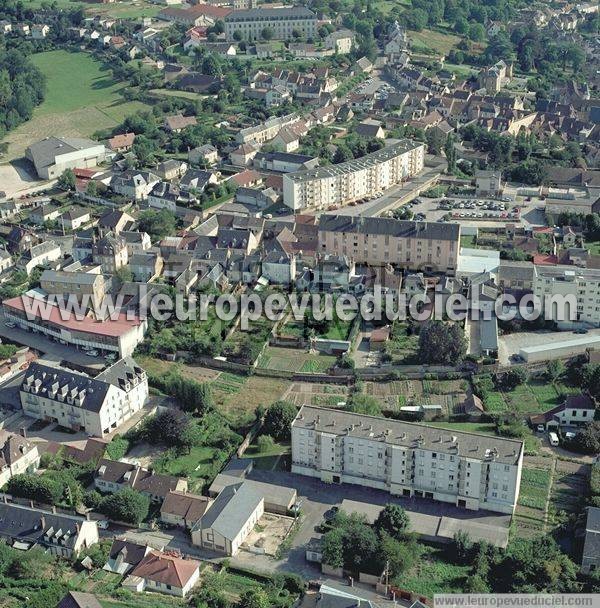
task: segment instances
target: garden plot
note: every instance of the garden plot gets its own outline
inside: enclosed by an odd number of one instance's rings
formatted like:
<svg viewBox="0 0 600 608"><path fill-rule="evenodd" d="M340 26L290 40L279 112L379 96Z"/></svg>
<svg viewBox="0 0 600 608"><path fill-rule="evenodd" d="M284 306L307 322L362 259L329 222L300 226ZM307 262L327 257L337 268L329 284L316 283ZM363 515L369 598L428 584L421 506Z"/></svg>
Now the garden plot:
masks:
<svg viewBox="0 0 600 608"><path fill-rule="evenodd" d="M267 347L259 358L258 362L258 366L264 368L279 371L311 373L324 373L335 364L336 358L333 356L314 354L303 352L297 350L278 347Z"/></svg>
<svg viewBox="0 0 600 608"><path fill-rule="evenodd" d="M310 383L296 382L291 385L289 390L286 395L285 399L298 406L305 405L310 405L324 407L336 407L339 403L347 401L349 390L346 386L331 384Z"/></svg>
<svg viewBox="0 0 600 608"><path fill-rule="evenodd" d="M275 556L279 547L287 536L293 525L294 519L289 517L281 516L265 512L247 538L241 548L255 552L262 552L263 550L266 555Z"/></svg>
<svg viewBox="0 0 600 608"><path fill-rule="evenodd" d="M552 489L551 498L551 505L556 511L580 512L582 500L586 495L589 489L590 465L573 462L557 460Z"/></svg>

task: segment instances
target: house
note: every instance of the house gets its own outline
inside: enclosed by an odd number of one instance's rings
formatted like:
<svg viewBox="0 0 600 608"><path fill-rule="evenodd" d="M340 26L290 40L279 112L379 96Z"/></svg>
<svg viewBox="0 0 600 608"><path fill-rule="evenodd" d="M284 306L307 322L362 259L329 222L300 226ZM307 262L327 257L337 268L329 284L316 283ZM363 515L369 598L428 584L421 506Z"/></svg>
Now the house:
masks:
<svg viewBox="0 0 600 608"><path fill-rule="evenodd" d="M128 198L136 200L145 200L154 187L160 180L158 176L150 171L136 170L127 170L122 173L113 177L110 186L115 193L120 194Z"/></svg>
<svg viewBox="0 0 600 608"><path fill-rule="evenodd" d="M72 207L60 216L63 230L67 230L74 231L89 222L91 218L89 210L81 207Z"/></svg>
<svg viewBox="0 0 600 608"><path fill-rule="evenodd" d="M94 594L75 591L69 591L66 596L64 596L58 604L56 608L102 608L102 606Z"/></svg>
<svg viewBox="0 0 600 608"><path fill-rule="evenodd" d="M188 168L187 163L173 159L168 159L158 164L153 171L156 174L164 180L170 181L184 176Z"/></svg>
<svg viewBox="0 0 600 608"><path fill-rule="evenodd" d="M37 225L42 225L47 222L55 220L59 217L61 212L60 208L47 203L34 208L31 212L29 216L29 220L33 223Z"/></svg>
<svg viewBox="0 0 600 608"><path fill-rule="evenodd" d="M259 150L249 143L244 143L237 148L229 154L231 164L235 166L247 166L252 160L256 155Z"/></svg>
<svg viewBox="0 0 600 608"><path fill-rule="evenodd" d="M475 175L476 195L479 196L490 197L488 196L495 197L501 195L503 191L502 176L500 170L485 170L475 169Z"/></svg>
<svg viewBox="0 0 600 608"><path fill-rule="evenodd" d="M23 253L28 250L33 246L39 243L40 239L35 232L32 231L19 226L14 226L10 231L6 238L8 251L13 254L18 254Z"/></svg>
<svg viewBox="0 0 600 608"><path fill-rule="evenodd" d="M120 233L120 237L125 240L126 245L129 257L137 253L143 253L149 250L152 245L150 236L145 232L123 230Z"/></svg>
<svg viewBox="0 0 600 608"><path fill-rule="evenodd" d="M390 326L382 326L384 327L379 327L372 330L369 342L369 347L371 352L376 351L380 351L385 350L385 346L389 340L391 334L391 330Z"/></svg>
<svg viewBox="0 0 600 608"><path fill-rule="evenodd" d="M587 514L584 545L582 556L582 571L587 575L600 570L600 508L591 506L587 508Z"/></svg>
<svg viewBox="0 0 600 608"><path fill-rule="evenodd" d="M180 189L185 192L196 191L202 193L209 184L218 184L218 178L215 172L198 169L191 169L182 177L179 183Z"/></svg>
<svg viewBox="0 0 600 608"><path fill-rule="evenodd" d="M385 132L381 125L378 121L364 121L355 126L355 133L360 136L369 139L375 139L373 138L381 139L385 139Z"/></svg>
<svg viewBox="0 0 600 608"><path fill-rule="evenodd" d="M92 258L95 263L101 265L103 272L107 274L115 274L115 272L126 265L128 261L128 252L127 243L123 237L112 232L105 232L103 236L98 240L92 243Z"/></svg>
<svg viewBox="0 0 600 608"><path fill-rule="evenodd" d="M531 425L534 429L543 426L544 430L567 429L582 426L594 420L595 410L595 404L592 398L584 394L577 395L569 395L563 403L539 415L530 416L529 420Z"/></svg>
<svg viewBox="0 0 600 608"><path fill-rule="evenodd" d="M40 278L40 286L46 293L55 295L66 301L73 296L79 302L96 310L102 305L108 289L110 288L111 280L102 274L93 272L76 271L52 270L44 270Z"/></svg>
<svg viewBox="0 0 600 608"><path fill-rule="evenodd" d="M190 559L183 559L169 552L150 550L122 583L123 587L137 592L152 591L184 598L188 596L190 592L199 580L200 572L200 562Z"/></svg>
<svg viewBox="0 0 600 608"><path fill-rule="evenodd" d="M164 523L179 526L190 530L195 524L204 514L209 507L212 501L206 497L185 492L174 491L170 491L165 498L161 507L161 519Z"/></svg>
<svg viewBox="0 0 600 608"><path fill-rule="evenodd" d="M178 133L188 127L197 125L197 120L195 116L184 116L181 114L177 114L177 115L165 117L164 122L164 126L166 130L172 133Z"/></svg>
<svg viewBox="0 0 600 608"><path fill-rule="evenodd" d="M188 152L188 159L191 164L205 166L212 166L218 163L219 159L218 150L210 144L206 144L202 146L194 148Z"/></svg>
<svg viewBox="0 0 600 608"><path fill-rule="evenodd" d="M31 38L37 40L41 40L45 39L49 32L51 28L46 24L34 24L31 28Z"/></svg>
<svg viewBox="0 0 600 608"><path fill-rule="evenodd" d="M131 149L135 139L135 133L127 133L123 134L118 134L109 139L107 143L109 148L115 152L123 153Z"/></svg>
<svg viewBox="0 0 600 608"><path fill-rule="evenodd" d="M362 73L368 74L372 72L374 67L372 63L366 57L362 57L356 61L353 67L353 71L357 74Z"/></svg>
<svg viewBox="0 0 600 608"><path fill-rule="evenodd" d="M130 487L145 494L154 502L162 502L171 491L178 491L182 492L187 490L187 480L169 475L158 474L133 464L106 459L102 459L98 464L94 478L94 484L97 489L106 493L114 493L126 487Z"/></svg>
<svg viewBox="0 0 600 608"><path fill-rule="evenodd" d="M144 557L152 550L148 545L142 545L130 541L119 539L115 539L111 546L106 564L103 567L104 570L117 574L126 575L141 562Z"/></svg>
<svg viewBox="0 0 600 608"><path fill-rule="evenodd" d="M293 152L300 147L300 136L291 126L282 128L272 140L272 145L279 150L288 153Z"/></svg>
<svg viewBox="0 0 600 608"><path fill-rule="evenodd" d="M148 384L145 372L128 356L118 361L93 378L82 373L35 362L30 365L25 374L19 389L20 400L24 413L34 418L53 421L64 427L77 431L84 431L89 435L102 438L117 428L143 407L148 397Z"/></svg>
<svg viewBox="0 0 600 608"><path fill-rule="evenodd" d="M112 157L113 153L102 144L88 139L80 138L66 138L49 137L30 145L26 150L25 155L28 160L32 162L39 177L48 180L58 178L68 169L93 167Z"/></svg>
<svg viewBox="0 0 600 608"><path fill-rule="evenodd" d="M101 235L111 232L118 234L127 229L132 227L135 222L134 218L126 212L115 210L107 212L101 216L98 222L98 225Z"/></svg>
<svg viewBox="0 0 600 608"><path fill-rule="evenodd" d="M196 523L191 531L192 544L232 556L236 555L241 545L264 513L264 496L252 486L241 481L239 484L226 487L216 498L205 513Z"/></svg>
<svg viewBox="0 0 600 608"><path fill-rule="evenodd" d="M10 21L5 20L1 20L0 23L0 33L2 34L6 34L11 33L12 29L12 25Z"/></svg>
<svg viewBox="0 0 600 608"><path fill-rule="evenodd" d="M151 252L135 253L129 257L128 267L131 271L134 281L143 282L150 282L161 274L164 262L163 258L159 253Z"/></svg>
<svg viewBox="0 0 600 608"><path fill-rule="evenodd" d="M60 259L62 254L60 245L53 241L45 241L45 242L32 246L29 250L25 251L17 263L17 267L23 269L29 276L36 267L47 265Z"/></svg>
<svg viewBox="0 0 600 608"><path fill-rule="evenodd" d="M331 33L326 36L325 41L326 47L334 50L338 54L347 54L351 52L356 35L351 30L343 29Z"/></svg>
<svg viewBox="0 0 600 608"><path fill-rule="evenodd" d="M241 187L254 187L262 183L264 177L259 173L253 170L245 170L241 172L234 175L230 178L232 182L236 184L236 186Z"/></svg>
<svg viewBox="0 0 600 608"><path fill-rule="evenodd" d="M4 272L13 266L14 264L12 257L9 252L4 249L0 248L0 273Z"/></svg>
<svg viewBox="0 0 600 608"><path fill-rule="evenodd" d="M271 283L277 285L289 286L294 283L296 276L296 256L290 255L276 251L272 251L262 258L262 276L267 279Z"/></svg>
<svg viewBox="0 0 600 608"><path fill-rule="evenodd" d="M89 521L82 517L51 512L14 503L0 502L0 538L14 548L25 551L37 546L53 555L68 558L77 557L81 551L97 543L99 539L96 521Z"/></svg>
<svg viewBox="0 0 600 608"><path fill-rule="evenodd" d="M25 473L33 473L39 467L40 456L37 446L29 442L23 437L4 430L0 430L0 487L5 485L14 475Z"/></svg>

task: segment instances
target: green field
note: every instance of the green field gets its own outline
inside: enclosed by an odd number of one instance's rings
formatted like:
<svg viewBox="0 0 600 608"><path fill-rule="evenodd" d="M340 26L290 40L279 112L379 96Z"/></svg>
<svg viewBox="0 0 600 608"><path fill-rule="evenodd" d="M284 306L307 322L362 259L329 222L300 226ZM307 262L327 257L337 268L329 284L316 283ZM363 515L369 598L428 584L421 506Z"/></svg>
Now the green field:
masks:
<svg viewBox="0 0 600 608"><path fill-rule="evenodd" d="M428 50L438 54L447 55L460 41L460 37L456 35L443 33L438 31L428 30L423 30L419 32L415 31L408 31L409 38L417 52Z"/></svg>
<svg viewBox="0 0 600 608"><path fill-rule="evenodd" d="M88 15L99 15L108 16L116 18L136 18L144 16L154 16L165 7L153 4L144 0L126 0L108 4L96 3L82 2L75 0L25 0L23 3L25 7L35 9L41 7L42 4L55 4L58 8L66 10L74 10L82 6Z"/></svg>
<svg viewBox="0 0 600 608"><path fill-rule="evenodd" d="M5 138L9 145L7 161L23 155L25 148L33 141L50 136L90 137L96 131L113 128L127 116L149 107L142 103L134 101L125 101L122 94L128 85L114 80L108 69L85 52L70 52L63 50L57 50L32 55L32 61L47 77L46 99L34 112L33 118L20 126Z"/></svg>

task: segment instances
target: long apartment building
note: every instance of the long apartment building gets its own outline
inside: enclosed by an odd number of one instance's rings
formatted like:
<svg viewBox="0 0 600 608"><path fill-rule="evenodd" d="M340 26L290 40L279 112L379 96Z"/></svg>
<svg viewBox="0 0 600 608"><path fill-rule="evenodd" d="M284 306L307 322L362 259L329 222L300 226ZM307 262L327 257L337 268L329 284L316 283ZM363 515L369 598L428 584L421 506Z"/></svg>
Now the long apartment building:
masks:
<svg viewBox="0 0 600 608"><path fill-rule="evenodd" d="M425 146L421 143L405 139L397 143L361 157L343 163L286 174L283 180L283 202L295 211L307 208L325 209L332 205L342 205L365 198L372 197L377 193L419 173L424 167Z"/></svg>
<svg viewBox="0 0 600 608"><path fill-rule="evenodd" d="M318 227L318 252L350 257L355 263L376 266L391 264L411 270L441 272L453 274L457 268L460 245L460 224L407 221L390 218L331 215L322 215Z"/></svg>
<svg viewBox="0 0 600 608"><path fill-rule="evenodd" d="M328 483L347 483L385 490L396 496L429 498L473 510L484 509L504 513L513 513L518 499L523 457L523 442L506 438L440 429L423 425L323 408L303 406L292 424L292 472L316 478Z"/></svg>
<svg viewBox="0 0 600 608"><path fill-rule="evenodd" d="M247 143L260 145L274 138L279 132L283 128L294 124L300 120L300 116L291 112L290 114L278 117L273 117L260 124L242 129L236 134L236 141L241 144Z"/></svg>
<svg viewBox="0 0 600 608"><path fill-rule="evenodd" d="M579 268L572 266L534 266L533 292L540 300L544 317L557 322L560 326L567 327L573 323L585 323L600 327L600 270Z"/></svg>
<svg viewBox="0 0 600 608"><path fill-rule="evenodd" d="M225 17L225 33L228 41L233 41L235 32L239 32L243 40L248 41L258 40L262 38L265 29L271 30L272 39L281 40L293 39L293 31L300 32L303 38L313 38L317 32L317 15L307 7L295 6L293 7L269 8L258 8L234 11Z"/></svg>
<svg viewBox="0 0 600 608"><path fill-rule="evenodd" d="M148 384L145 371L135 363L134 359L128 358L119 361L93 378L81 373L72 372L63 368L34 363L27 369L20 387L20 398L23 411L28 415L36 418L55 422L66 428L84 432L95 437L104 437L116 429L144 406L148 396Z"/></svg>

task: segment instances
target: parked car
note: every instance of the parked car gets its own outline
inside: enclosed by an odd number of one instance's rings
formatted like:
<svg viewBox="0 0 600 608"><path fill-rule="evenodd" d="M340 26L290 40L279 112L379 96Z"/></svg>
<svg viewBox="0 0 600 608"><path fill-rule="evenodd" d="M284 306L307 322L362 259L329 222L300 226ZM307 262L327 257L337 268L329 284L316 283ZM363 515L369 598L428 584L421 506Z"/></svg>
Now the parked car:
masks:
<svg viewBox="0 0 600 608"><path fill-rule="evenodd" d="M85 352L86 355L92 357L96 357L99 355L99 351L95 350L90 350Z"/></svg>

